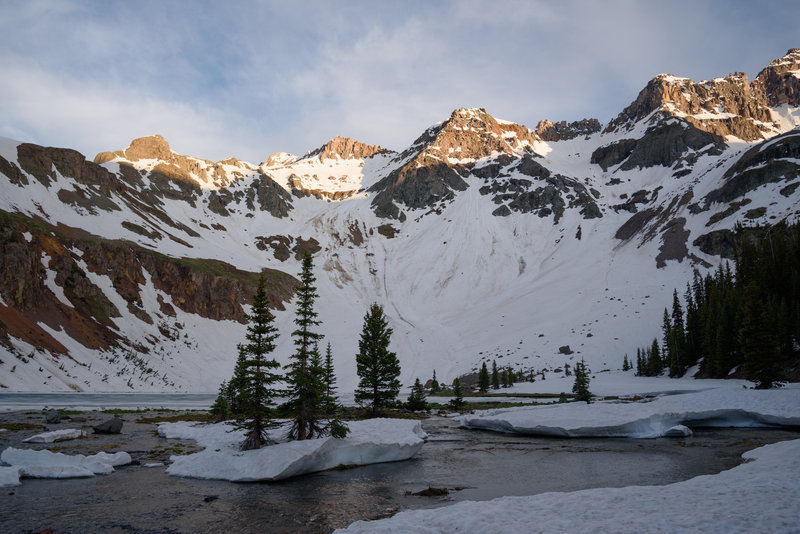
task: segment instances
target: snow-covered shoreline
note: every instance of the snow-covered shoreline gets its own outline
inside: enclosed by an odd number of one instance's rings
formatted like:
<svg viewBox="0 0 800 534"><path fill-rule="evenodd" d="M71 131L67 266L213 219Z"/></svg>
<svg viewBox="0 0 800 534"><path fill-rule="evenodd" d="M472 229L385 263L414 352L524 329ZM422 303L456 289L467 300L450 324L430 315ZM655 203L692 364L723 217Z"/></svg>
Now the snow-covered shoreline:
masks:
<svg viewBox="0 0 800 534"><path fill-rule="evenodd" d="M460 417L460 425L469 428L533 435L565 437L618 437L651 438L664 436L670 428L680 425L692 426L745 427L761 426L800 427L800 388L757 390L729 387L676 395L663 396L643 402L606 401L590 404L574 403L499 409L480 411Z"/></svg>
<svg viewBox="0 0 800 534"><path fill-rule="evenodd" d="M800 521L800 482L800 439L760 447L742 455L749 462L715 475L700 476L686 481L664 486L632 486L620 488L599 488L566 493L545 493L528 497L506 497L480 502L467 501L442 508L404 511L390 518L376 521L359 521L336 533L415 533L428 534L449 532L470 533L503 532L507 534L539 532L556 533L593 532L639 533L644 532L700 532L711 533L756 532L786 533L795 532Z"/></svg>
<svg viewBox="0 0 800 534"><path fill-rule="evenodd" d="M300 441L288 441L250 451L238 451L238 445L242 440L242 431L232 431L230 426L225 423L210 425L182 422L160 424L158 432L162 437L194 440L205 450L189 455L171 456L172 463L167 470L168 474L187 477L225 480L241 482L273 481L334 468L342 465L347 466L399 461L411 458L420 450L426 436L419 421L402 419L372 419L361 421L349 422L350 434L345 440L330 437ZM273 431L273 436L285 435L285 429Z"/></svg>

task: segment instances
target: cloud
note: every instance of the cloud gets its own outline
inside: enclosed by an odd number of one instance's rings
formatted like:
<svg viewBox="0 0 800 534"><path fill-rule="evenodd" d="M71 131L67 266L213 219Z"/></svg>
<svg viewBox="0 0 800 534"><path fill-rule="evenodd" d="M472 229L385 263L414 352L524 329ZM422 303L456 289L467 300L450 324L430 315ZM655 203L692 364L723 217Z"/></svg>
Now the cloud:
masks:
<svg viewBox="0 0 800 534"><path fill-rule="evenodd" d="M539 119L572 120L593 116L607 121L631 101L652 76L665 71L702 80L742 69L752 75L797 42L794 21L800 13L797 2L700 2L677 0L663 5L627 0L553 2L520 0L379 3L356 1L335 4L321 1L300 2L107 2L59 1L3 2L0 6L0 66L3 70L0 92L1 133L21 140L75 147L91 156L94 152L125 147L133 137L161 132L177 151L211 159L234 155L256 163L278 149L302 154L339 134L402 150L430 124L446 119L454 108L465 106L485 107L492 114L533 127Z"/></svg>

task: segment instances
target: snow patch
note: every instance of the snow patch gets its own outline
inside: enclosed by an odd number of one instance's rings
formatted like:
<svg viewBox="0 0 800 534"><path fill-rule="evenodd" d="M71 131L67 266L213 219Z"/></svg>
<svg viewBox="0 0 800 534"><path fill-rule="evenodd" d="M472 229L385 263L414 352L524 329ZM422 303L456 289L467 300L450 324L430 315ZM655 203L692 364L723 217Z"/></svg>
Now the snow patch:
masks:
<svg viewBox="0 0 800 534"><path fill-rule="evenodd" d="M650 402L630 402L610 401L591 404L575 403L480 411L462 417L460 422L463 427L521 434L566 437L617 437L652 438L665 436L677 425L727 427L800 426L800 388L778 390L749 390L719 389L688 394L659 397Z"/></svg>
<svg viewBox="0 0 800 534"><path fill-rule="evenodd" d="M80 438L86 435L86 433L80 429L62 429L60 430L52 431L34 435L23 440L24 443L51 443L59 441L63 441Z"/></svg>
<svg viewBox="0 0 800 534"><path fill-rule="evenodd" d="M171 456L173 463L167 470L167 474L196 478L228 480L242 482L279 480L304 474L327 470L340 465L360 465L405 460L414 456L422 446L426 435L418 421L393 419L374 419L347 423L351 433L345 440L329 437L309 440L284 442L250 451L238 451L238 444L244 439L242 430L232 431L227 423L208 425L184 422L160 424L158 432L160 436L168 438L191 439L206 449L198 453L182 456ZM286 429L282 428L272 433L273 437L286 434Z"/></svg>
<svg viewBox="0 0 800 534"><path fill-rule="evenodd" d="M114 467L130 464L132 460L128 452L119 452L112 454L101 452L87 456L79 454L73 455L66 455L62 453L55 453L49 450L28 450L9 447L0 454L0 460L9 465L18 468L19 476L33 478L84 478L91 477L97 474L108 474L114 471Z"/></svg>

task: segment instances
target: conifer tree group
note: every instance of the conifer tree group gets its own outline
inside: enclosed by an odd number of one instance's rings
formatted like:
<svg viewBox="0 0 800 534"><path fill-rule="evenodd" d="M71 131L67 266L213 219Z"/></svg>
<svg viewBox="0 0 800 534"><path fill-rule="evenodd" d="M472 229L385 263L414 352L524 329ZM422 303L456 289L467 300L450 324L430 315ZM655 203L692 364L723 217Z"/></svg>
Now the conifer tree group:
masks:
<svg viewBox="0 0 800 534"><path fill-rule="evenodd" d="M484 361L479 372L478 383L479 388L479 392L485 393L488 391L490 379L488 369L485 361Z"/></svg>
<svg viewBox="0 0 800 534"><path fill-rule="evenodd" d="M665 309L662 330L663 336L661 350L655 340L650 349L640 350L637 359L637 374L648 375L660 374L665 367L671 376L682 376L688 368L700 362L700 377L722 378L739 368L741 376L755 382L757 388L768 388L784 379L783 370L794 368L800 363L800 227L782 223L768 228L737 226L733 239L735 253L733 269L728 263L703 277L696 271L692 282L688 283L681 300L676 289L673 295L671 310Z"/></svg>
<svg viewBox="0 0 800 534"><path fill-rule="evenodd" d="M242 450L256 449L270 442L267 433L268 429L275 426L275 396L287 396L288 400L280 409L293 420L288 438L298 440L314 438L329 434L335 437L344 437L348 431L340 418L340 407L336 401L331 351L329 343L324 363L318 349L319 341L323 336L314 330L320 323L314 310L314 302L317 295L314 283L313 264L309 254L302 261L297 305L296 328L293 334L296 351L287 367L285 376L279 373L281 366L274 358L267 357L274 351L278 332L266 298L263 275L259 278L245 337L246 343L238 345L238 356L232 378L220 386L219 394L211 412L219 419L235 416L234 427L245 430L245 438L241 446ZM279 389L276 384L283 381L286 389Z"/></svg>

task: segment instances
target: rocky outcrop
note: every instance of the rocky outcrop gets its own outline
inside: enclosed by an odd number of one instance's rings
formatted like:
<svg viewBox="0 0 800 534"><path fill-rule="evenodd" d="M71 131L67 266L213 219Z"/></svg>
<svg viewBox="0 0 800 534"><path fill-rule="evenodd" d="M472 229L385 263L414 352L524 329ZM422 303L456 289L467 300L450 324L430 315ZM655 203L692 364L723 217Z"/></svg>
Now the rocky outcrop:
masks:
<svg viewBox="0 0 800 534"><path fill-rule="evenodd" d="M564 121L557 122L555 123L549 120L543 120L538 123L535 132L538 137L545 141L554 142L588 136L601 131L601 124L597 119L591 118L568 123Z"/></svg>
<svg viewBox="0 0 800 534"><path fill-rule="evenodd" d="M768 102L770 106L775 107L787 104L794 106L800 105L800 48L794 48L789 50L784 57L773 61L759 73L753 83L753 89Z"/></svg>
<svg viewBox="0 0 800 534"><path fill-rule="evenodd" d="M386 154L392 152L387 149L381 147L377 145L368 145L346 137L338 136L319 148L304 155L303 159L314 157L318 157L321 161L328 159L363 159L371 157L377 154Z"/></svg>
<svg viewBox="0 0 800 534"><path fill-rule="evenodd" d="M127 303L127 311L150 325L159 310L146 309L140 293L148 278L155 287L171 298L173 304L185 312L211 319L244 321L243 303L251 302L259 274L240 270L218 260L191 258L170 258L129 242L103 239L81 230L60 225L55 227L36 219L0 212L0 292L6 305L0 305L0 341L12 336L55 354L68 354L67 350L39 325L44 324L54 331L63 330L73 339L90 349L105 349L124 341L113 319L121 316L121 312L92 280L90 274L107 278L117 294ZM269 303L272 308L280 309L293 295L298 280L285 273L268 269L263 271ZM61 297L55 294L48 283L59 285Z"/></svg>
<svg viewBox="0 0 800 534"><path fill-rule="evenodd" d="M722 137L732 135L747 141L762 139L773 131L771 114L762 91L752 88L745 73L734 73L726 77L699 82L666 74L660 75L651 80L632 103L610 122L605 131L610 132L631 127L635 123L649 117L657 112L664 112L669 116L682 118L700 130Z"/></svg>
<svg viewBox="0 0 800 534"><path fill-rule="evenodd" d="M479 161L487 158L500 159L505 158L516 159L522 154L532 153L533 143L538 139L535 133L521 125L504 121L499 121L487 113L485 109L461 108L454 111L448 120L427 130L416 140L412 146L397 157L403 164L370 188L370 192L377 193L372 202L376 214L381 217L399 218L402 212L397 203L413 209L433 207L436 203L451 198L456 192L466 190L467 185L463 177L469 174ZM481 164L479 173L486 172Z"/></svg>
<svg viewBox="0 0 800 534"><path fill-rule="evenodd" d="M600 165L605 172L612 166L622 163L620 170L630 170L636 168L648 168L658 165L670 168L680 162L690 165L702 154L720 155L726 146L723 138L718 135L702 130L691 124L678 119L671 119L659 122L647 129L645 135L638 139L623 139L612 144L600 147L592 153L591 162Z"/></svg>
<svg viewBox="0 0 800 534"><path fill-rule="evenodd" d="M723 176L724 184L720 187L708 193L704 199L706 205L716 202L730 202L745 195L749 192L764 184L782 181L789 181L800 176L800 166L797 162L800 157L800 128L756 145L743 154L736 163L729 168Z"/></svg>

